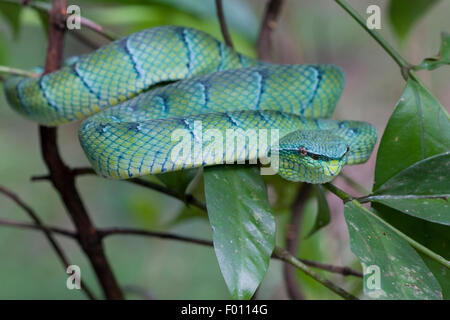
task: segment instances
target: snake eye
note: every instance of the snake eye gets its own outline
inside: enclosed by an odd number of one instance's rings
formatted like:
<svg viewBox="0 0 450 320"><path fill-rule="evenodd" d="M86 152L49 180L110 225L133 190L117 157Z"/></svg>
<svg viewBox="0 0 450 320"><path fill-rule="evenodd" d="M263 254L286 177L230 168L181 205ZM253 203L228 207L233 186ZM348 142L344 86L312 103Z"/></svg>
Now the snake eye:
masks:
<svg viewBox="0 0 450 320"><path fill-rule="evenodd" d="M299 148L299 152L302 156L306 156L307 155L307 151L305 147L303 147L303 146Z"/></svg>
<svg viewBox="0 0 450 320"><path fill-rule="evenodd" d="M314 160L318 160L319 158L319 156L314 154L310 156L312 157L311 158Z"/></svg>

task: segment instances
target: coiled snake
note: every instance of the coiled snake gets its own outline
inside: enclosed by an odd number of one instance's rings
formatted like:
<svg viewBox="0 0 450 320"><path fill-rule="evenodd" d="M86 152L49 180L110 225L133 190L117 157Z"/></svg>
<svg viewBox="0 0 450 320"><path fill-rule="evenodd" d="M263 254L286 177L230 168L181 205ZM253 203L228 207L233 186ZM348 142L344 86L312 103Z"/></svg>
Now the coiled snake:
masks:
<svg viewBox="0 0 450 320"><path fill-rule="evenodd" d="M82 147L95 170L104 177L123 179L145 175L231 162L253 161L277 154L279 158L278 174L289 180L322 183L332 180L345 164L358 164L368 160L377 139L376 129L368 123L355 121L342 121L326 119L331 116L343 89L344 76L340 68L332 65L279 65L263 63L237 53L223 43L200 31L184 27L164 26L145 30L109 44L88 55L71 59L61 69L38 78L11 77L5 83L5 90L9 103L15 110L41 124L51 126L84 119L78 132ZM280 139L273 138L269 144L249 142L261 140L261 132L273 133L275 129ZM236 144L224 144L219 140L234 130L245 135L236 134ZM181 141L191 141L190 145L178 153ZM186 134L174 139L174 132L185 132Z"/></svg>

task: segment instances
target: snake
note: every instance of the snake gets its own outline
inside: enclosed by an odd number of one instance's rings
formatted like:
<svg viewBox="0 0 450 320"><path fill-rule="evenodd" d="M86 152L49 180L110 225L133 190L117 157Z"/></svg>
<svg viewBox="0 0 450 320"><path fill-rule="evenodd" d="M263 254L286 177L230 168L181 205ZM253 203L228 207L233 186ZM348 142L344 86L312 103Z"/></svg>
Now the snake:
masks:
<svg viewBox="0 0 450 320"><path fill-rule="evenodd" d="M276 173L288 180L319 184L331 181L339 174L343 166L364 163L370 156L377 139L376 129L368 122L330 119L343 90L345 77L340 67L329 64L286 65L263 62L243 55L206 33L192 28L176 26L161 26L143 30L108 44L86 55L70 58L59 70L34 78L16 76L8 78L4 84L5 93L10 106L21 114L42 125L53 126L83 120L79 128L79 141L94 170L103 177L113 179L127 179L148 175L230 163L253 163L276 159L278 163ZM265 139L271 143L261 143Z"/></svg>

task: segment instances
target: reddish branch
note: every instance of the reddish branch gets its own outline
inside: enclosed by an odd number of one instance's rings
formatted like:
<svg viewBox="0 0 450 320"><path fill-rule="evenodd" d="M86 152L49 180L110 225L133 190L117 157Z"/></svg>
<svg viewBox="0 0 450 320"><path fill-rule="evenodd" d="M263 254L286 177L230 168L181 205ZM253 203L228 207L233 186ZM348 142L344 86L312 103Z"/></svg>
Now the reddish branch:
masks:
<svg viewBox="0 0 450 320"><path fill-rule="evenodd" d="M63 161L60 155L57 145L57 132L56 128L51 127L39 126L39 132L41 143L41 150L44 161L49 171L50 180L60 196L76 228L79 235L78 239L81 246L88 258L96 274L105 295L109 299L123 299L123 295L105 255L101 239L89 217L75 185L75 178L71 171ZM54 0L52 9L49 19L49 40L44 74L57 70L60 66L62 58L66 11L67 4L66 0Z"/></svg>
<svg viewBox="0 0 450 320"><path fill-rule="evenodd" d="M258 53L259 59L266 61L271 60L272 56L271 52L272 48L272 32L276 25L276 21L281 10L283 0L270 0L266 7L265 12L260 28L258 39Z"/></svg>
<svg viewBox="0 0 450 320"><path fill-rule="evenodd" d="M295 202L292 207L290 220L287 225L286 240L286 250L293 255L297 255L299 248L299 242L300 228L304 209L307 201L311 193L312 185L305 183L300 186ZM296 270L291 264L284 264L284 277L287 290L291 299L296 300L303 300L304 296L300 290L297 281Z"/></svg>
<svg viewBox="0 0 450 320"><path fill-rule="evenodd" d="M71 264L62 249L54 238L52 234L55 230L49 228L42 224L41 220L31 207L30 207L20 198L14 193L1 186L0 187L0 192L13 201L27 213L34 222L34 224L29 224L12 222L2 219L0 222L2 224L19 227L26 228L30 226L37 229L42 230L47 239L61 261L66 270ZM95 298L90 290L81 279L81 288L90 299L94 300ZM68 236L72 233L70 233L60 230L58 230Z"/></svg>
<svg viewBox="0 0 450 320"><path fill-rule="evenodd" d="M233 48L233 46L230 34L226 23L223 7L222 0L217 0L215 1L216 5L216 9L219 22L222 34L226 44L230 47Z"/></svg>
<svg viewBox="0 0 450 320"><path fill-rule="evenodd" d="M161 232L130 228L113 227L111 228L96 229L102 238L117 235L132 235L152 237L162 239L179 241L187 243L212 247L213 245L212 241L165 232ZM56 227L55 227L12 221L4 219L0 219L0 225L18 228L42 231L45 229L53 233L73 239L77 239L78 235L72 231ZM306 265L329 272L339 274L345 276L351 276L362 277L361 273L348 267L344 267L332 265L304 259L297 258ZM279 256L274 254L271 258L278 259L283 259Z"/></svg>

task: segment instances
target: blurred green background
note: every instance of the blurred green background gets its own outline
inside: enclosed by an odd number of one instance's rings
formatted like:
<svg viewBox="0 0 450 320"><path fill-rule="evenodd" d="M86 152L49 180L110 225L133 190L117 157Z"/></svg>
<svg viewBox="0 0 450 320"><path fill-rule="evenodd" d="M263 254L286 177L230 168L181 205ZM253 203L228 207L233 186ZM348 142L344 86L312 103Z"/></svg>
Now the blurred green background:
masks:
<svg viewBox="0 0 450 320"><path fill-rule="evenodd" d="M380 137L405 84L395 63L350 17L331 0L290 0L284 5L274 36L274 61L282 63L333 63L343 67L347 78L344 92L335 113L336 118L369 121L377 127ZM105 246L108 257L119 282L124 288L128 298L144 298L149 295L158 299L228 299L229 295L212 249L178 242L131 236L117 236L106 239ZM93 220L100 227L121 226L166 230L186 235L211 239L211 231L207 220L184 209L183 203L152 191L122 182L109 181L93 176L79 177L78 186ZM40 232L16 229L0 226L0 299L84 299L83 292L66 288L67 275L45 238ZM47 182L29 182L32 175L46 174L46 170L40 155L37 126L9 109L2 91L0 97L0 184L14 191L30 204L47 224L73 228L57 195ZM196 27L221 38L213 0L106 1L70 1L80 6L82 14L122 36L151 26L172 24ZM378 4L382 9L382 33L409 61L416 64L438 52L441 31L450 32L450 1L440 1L416 24L406 39L400 41L392 32L386 9L388 1L350 1L352 6L365 16L367 5ZM0 64L24 69L43 64L46 50L46 34L35 11L25 8L20 15L21 28L15 35L7 21L0 14ZM301 239L299 256L306 258L361 269L349 248L347 231L340 201L329 195L332 212L332 223L309 239ZM265 1L224 0L225 13L234 42L239 51L255 56L254 48ZM269 197L276 207L278 244L283 245L289 205L295 185L288 184L276 189L278 179L272 179L269 184ZM77 139L77 123L62 126L59 131L59 144L66 162L72 166L88 166ZM269 270L257 294L258 299L287 299L280 262L272 260ZM432 72L420 72L421 78L446 108L450 106L449 68L441 68ZM100 297L100 290L88 262L74 241L58 237L72 263L81 266L82 278ZM299 286L308 299L337 299L335 294L299 274ZM344 169L346 173L368 188L372 185L375 152L367 164ZM27 222L29 217L10 201L0 194L0 217ZM90 52L90 48L77 41L69 32L66 37L65 56ZM355 294L361 294L361 280L328 274L330 278ZM312 198L308 203L301 234L306 235L313 223L316 205ZM99 43L107 42L90 31L82 29L81 33ZM335 182L346 190L352 189L339 177Z"/></svg>

